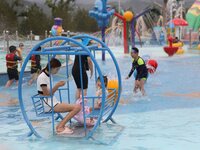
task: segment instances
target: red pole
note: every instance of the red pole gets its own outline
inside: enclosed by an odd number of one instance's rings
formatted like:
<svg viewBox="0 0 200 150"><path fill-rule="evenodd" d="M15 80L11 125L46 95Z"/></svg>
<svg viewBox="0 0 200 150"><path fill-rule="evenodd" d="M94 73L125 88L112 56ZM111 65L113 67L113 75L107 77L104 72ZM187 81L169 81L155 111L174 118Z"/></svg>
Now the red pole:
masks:
<svg viewBox="0 0 200 150"><path fill-rule="evenodd" d="M129 53L129 51L128 48L129 50L128 46L127 33L127 25L126 27L127 23L126 25L126 20L123 20L124 30L124 52L125 54Z"/></svg>
<svg viewBox="0 0 200 150"><path fill-rule="evenodd" d="M127 29L126 24L126 19L121 15L115 12L114 15L118 17L119 19L123 21L123 31L124 29L123 33L124 37L123 35L124 47L124 52L125 54L128 53L128 42L127 37L127 33L126 29L127 31L126 27Z"/></svg>

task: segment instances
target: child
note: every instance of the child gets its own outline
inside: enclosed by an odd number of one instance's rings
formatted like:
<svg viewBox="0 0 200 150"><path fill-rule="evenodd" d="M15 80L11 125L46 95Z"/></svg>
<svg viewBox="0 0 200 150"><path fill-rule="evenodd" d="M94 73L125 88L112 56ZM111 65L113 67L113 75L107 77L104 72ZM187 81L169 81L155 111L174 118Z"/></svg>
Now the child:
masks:
<svg viewBox="0 0 200 150"><path fill-rule="evenodd" d="M145 96L144 84L147 79L148 73L148 71L144 60L138 55L139 51L136 47L133 47L131 53L131 57L134 59L132 63L132 67L130 71L130 72L126 78L127 79L129 79L133 73L135 69L137 70L137 74L135 80L134 92L136 93L138 88L139 90L140 88L140 90L143 96L144 94Z"/></svg>
<svg viewBox="0 0 200 150"><path fill-rule="evenodd" d="M78 124L79 122L82 126L84 123L84 121L83 114L84 116L83 111L82 102L82 98L80 95L80 97L76 102L76 104L80 105L82 107L81 111L74 116L74 119L78 121ZM84 106L85 114L88 115L91 111L92 109L88 106L87 105L87 99L84 99ZM86 125L89 126L94 126L95 122L96 121L92 118L86 118Z"/></svg>
<svg viewBox="0 0 200 150"><path fill-rule="evenodd" d="M96 83L97 92L96 90L96 96L101 97L102 95L102 88L101 84L100 77L98 77ZM74 116L74 119L78 121L81 124L85 123L84 122L83 114L83 110L81 110L78 114ZM92 112L92 107L87 106L87 99L84 99L84 103L85 107L84 105L85 113L86 115ZM87 126L93 126L95 124L95 120L92 118L87 118L86 121ZM101 98L99 98L96 102L94 106L94 109L100 109L101 105ZM108 81L107 76L103 76L104 80L105 88L107 88L107 85ZM78 104L82 106L82 100L81 95L80 97L76 102L76 104Z"/></svg>
<svg viewBox="0 0 200 150"><path fill-rule="evenodd" d="M41 66L40 61L41 60L40 55L32 55L30 59L31 61L31 73L32 75L30 80L29 81L28 85L32 85L33 81L36 80L41 70ZM41 51L41 47L37 47L39 48L35 51Z"/></svg>
<svg viewBox="0 0 200 150"><path fill-rule="evenodd" d="M20 67L22 67L23 58L22 55L24 47L24 45L25 44L21 43L19 44L19 48L17 48L17 54L20 58L21 57L22 60L20 62Z"/></svg>
<svg viewBox="0 0 200 150"><path fill-rule="evenodd" d="M100 77L98 77L96 83L96 90L97 88L96 92L96 96L101 97L102 95L102 88L101 84ZM94 108L95 109L100 109L101 105L101 98L99 98L96 102ZM107 90L108 79L107 76L103 76L105 88L106 88L106 93L108 93Z"/></svg>
<svg viewBox="0 0 200 150"><path fill-rule="evenodd" d="M16 85L18 85L19 76L18 73L18 61L21 61L22 59L22 58L16 55L17 50L18 51L16 47L14 46L10 46L9 49L10 53L6 55L6 60L7 72L9 80L7 82L5 86L7 88L11 86L14 81L15 79L16 81Z"/></svg>
<svg viewBox="0 0 200 150"><path fill-rule="evenodd" d="M90 78L92 78L93 72L93 64L91 58L90 59L89 55L75 55L74 63L72 69L72 75L73 77L77 88L76 93L76 99L79 99L82 92L81 81L81 75L79 74L82 74L82 80L84 96L88 95L87 94L88 84L88 78L87 71L91 70L90 71ZM82 43L83 45L88 46L90 43L90 39L86 38ZM80 66L80 62L81 64L82 71L81 72Z"/></svg>
<svg viewBox="0 0 200 150"><path fill-rule="evenodd" d="M180 42L179 38L177 37L176 37L173 39L173 43L176 43Z"/></svg>
<svg viewBox="0 0 200 150"><path fill-rule="evenodd" d="M52 109L51 103L51 98L45 98L44 101L45 112L51 112L51 110L54 109L54 112L62 113L69 112L57 126L56 129L57 134L71 134L74 132L70 128L65 125L68 121L76 115L81 109L80 105L74 104L61 103L57 100L55 96L53 96L53 107ZM53 87L52 85L52 90L51 92L50 89L50 76L56 74L59 70L61 66L61 62L57 59L56 58L52 58L50 62L47 65L42 71L40 75L38 76L37 81L37 88L38 94L39 94L43 96L50 96L52 91L52 93L53 95L58 89L59 88L65 85L65 81L61 81L57 82ZM49 69L50 67L50 71Z"/></svg>

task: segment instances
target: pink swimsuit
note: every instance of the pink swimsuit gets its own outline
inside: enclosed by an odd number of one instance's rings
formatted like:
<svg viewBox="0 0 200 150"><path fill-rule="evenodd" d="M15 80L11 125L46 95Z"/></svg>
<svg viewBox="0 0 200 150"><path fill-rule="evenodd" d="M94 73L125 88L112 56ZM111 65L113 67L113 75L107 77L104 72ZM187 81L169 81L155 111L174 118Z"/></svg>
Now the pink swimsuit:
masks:
<svg viewBox="0 0 200 150"><path fill-rule="evenodd" d="M79 123L84 124L84 119L83 114L84 116L83 112L83 108L82 107L81 111L74 116L74 119L78 121ZM84 100L85 107L84 105L85 113L85 115L88 115L90 112L90 107L89 106L85 106L87 105L87 101L89 100L85 99ZM95 125L94 124L94 122L91 122L90 118L86 118L86 125L91 126ZM82 98L79 98L76 102L76 104L78 104L82 106Z"/></svg>

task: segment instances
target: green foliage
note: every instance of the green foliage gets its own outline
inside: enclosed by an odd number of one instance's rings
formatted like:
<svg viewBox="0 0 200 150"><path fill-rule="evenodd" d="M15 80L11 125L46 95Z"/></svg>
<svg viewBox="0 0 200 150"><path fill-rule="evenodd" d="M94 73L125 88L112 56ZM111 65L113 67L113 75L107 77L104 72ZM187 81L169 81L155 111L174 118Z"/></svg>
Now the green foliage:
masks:
<svg viewBox="0 0 200 150"><path fill-rule="evenodd" d="M27 11L27 12L23 14L25 15L23 20L19 27L20 30L19 31L24 34L28 34L30 31L31 29L33 32L33 34L44 34L44 33L45 30L49 30L51 26L52 23L50 18L47 17L43 12L41 8L40 8L35 4L33 4Z"/></svg>
<svg viewBox="0 0 200 150"><path fill-rule="evenodd" d="M57 17L59 17L63 19L63 21L62 25L64 30L76 31L83 32L92 32L97 31L98 28L95 20L89 17L88 12L87 10L78 8L79 9L75 9L74 2L74 0L46 0L46 4L51 8L52 16L52 20Z"/></svg>
<svg viewBox="0 0 200 150"><path fill-rule="evenodd" d="M89 16L89 14L87 10L83 9L78 9L75 14L73 20L73 28L72 30L80 32L94 32L98 30L98 28L96 20L95 20Z"/></svg>
<svg viewBox="0 0 200 150"><path fill-rule="evenodd" d="M51 8L52 16L52 20L57 17L61 18L63 19L63 23L62 24L63 28L68 30L69 29L74 25L71 24L72 20L72 17L74 5L74 0L46 0L46 4Z"/></svg>
<svg viewBox="0 0 200 150"><path fill-rule="evenodd" d="M17 18L16 13L8 3L7 1L1 0L0 1L0 32L4 31L2 30L7 30L11 31L11 32L16 30L17 24Z"/></svg>
<svg viewBox="0 0 200 150"><path fill-rule="evenodd" d="M3 30L8 30L11 32L10 33L14 34L16 30L18 30L20 35L21 34L25 35L30 34L31 30L33 34L40 35L44 35L45 30L49 31L53 25L55 17L59 17L63 19L63 23L62 25L64 30L68 30L76 32L94 32L98 30L98 27L96 21L89 16L88 11L88 10L77 8L75 6L75 0L46 0L45 3L51 10L51 15L50 13L48 17L43 11L40 7L35 4L24 6L24 0L0 0L0 32L2 33Z"/></svg>

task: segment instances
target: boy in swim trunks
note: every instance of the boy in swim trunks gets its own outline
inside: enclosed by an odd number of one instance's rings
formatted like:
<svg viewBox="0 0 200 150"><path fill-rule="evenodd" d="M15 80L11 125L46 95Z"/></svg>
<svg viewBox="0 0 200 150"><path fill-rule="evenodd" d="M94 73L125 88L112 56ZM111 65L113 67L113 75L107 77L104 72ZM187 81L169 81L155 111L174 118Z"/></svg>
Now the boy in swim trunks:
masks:
<svg viewBox="0 0 200 150"><path fill-rule="evenodd" d="M127 77L125 78L128 79L129 79L133 73L135 69L137 70L137 74L135 80L134 92L136 93L138 88L141 91L142 95L145 95L144 84L147 79L148 73L148 71L144 60L138 55L139 51L136 47L133 47L131 53L131 57L133 58L132 67Z"/></svg>

